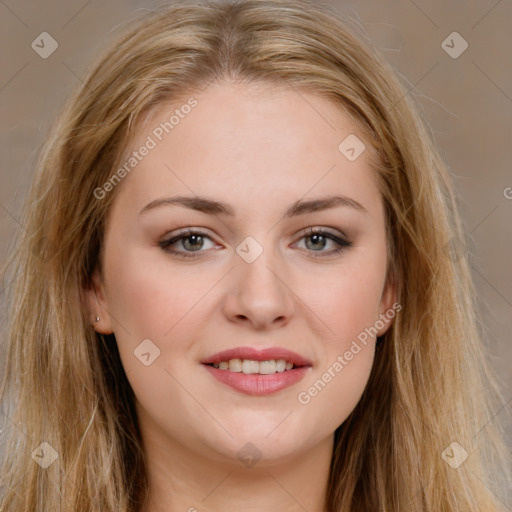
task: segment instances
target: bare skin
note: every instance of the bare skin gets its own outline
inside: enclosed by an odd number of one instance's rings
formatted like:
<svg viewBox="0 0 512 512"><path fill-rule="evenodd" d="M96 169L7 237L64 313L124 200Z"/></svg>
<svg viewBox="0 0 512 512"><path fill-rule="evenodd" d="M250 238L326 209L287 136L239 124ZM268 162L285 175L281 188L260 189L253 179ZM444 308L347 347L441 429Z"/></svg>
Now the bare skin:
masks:
<svg viewBox="0 0 512 512"><path fill-rule="evenodd" d="M386 237L383 201L369 162L370 146L352 162L337 147L351 133L365 140L350 117L327 99L290 89L221 82L194 96L198 105L175 126L118 186L106 227L102 271L93 275L101 320L93 325L98 332L115 334L124 368L136 397L136 407L149 469L150 499L145 512L272 510L322 512L335 431L356 406L367 383L374 358L375 335L336 370L335 363L348 352L359 334L376 323L396 302L395 288L386 281ZM294 351L312 362L301 381L270 395L251 396L217 381L201 362L214 353L237 347L280 347ZM178 196L204 197L231 205L234 215L204 213L178 205L165 204L139 212L153 200ZM335 207L283 217L294 202L322 198L337 194L352 200ZM183 103L159 105L145 125L138 127L132 148L139 148L156 127ZM200 228L207 236L181 239L165 249L159 243L181 234L182 228ZM160 354L147 366L133 353L145 338L152 360L157 346ZM312 237L306 228L320 228L352 245L345 246L327 237ZM253 254L260 246L262 253L250 264L236 250L241 244ZM87 295L92 322L99 311L93 291ZM308 391L320 378L325 385L319 391ZM253 459L251 465L239 454L242 447ZM377 330L380 336L389 328L390 320ZM258 245L243 245L250 236Z"/></svg>

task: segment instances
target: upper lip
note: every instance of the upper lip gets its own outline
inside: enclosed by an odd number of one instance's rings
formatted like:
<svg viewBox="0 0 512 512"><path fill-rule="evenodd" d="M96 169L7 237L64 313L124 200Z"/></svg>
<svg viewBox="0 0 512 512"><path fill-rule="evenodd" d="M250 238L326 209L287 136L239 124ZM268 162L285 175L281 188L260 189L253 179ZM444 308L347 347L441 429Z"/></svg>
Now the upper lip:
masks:
<svg viewBox="0 0 512 512"><path fill-rule="evenodd" d="M312 366L311 362L297 353L281 347L258 348L250 347L237 347L237 348L225 350L208 357L200 362L203 364L217 363L234 359L244 359L260 361L283 359L297 366Z"/></svg>

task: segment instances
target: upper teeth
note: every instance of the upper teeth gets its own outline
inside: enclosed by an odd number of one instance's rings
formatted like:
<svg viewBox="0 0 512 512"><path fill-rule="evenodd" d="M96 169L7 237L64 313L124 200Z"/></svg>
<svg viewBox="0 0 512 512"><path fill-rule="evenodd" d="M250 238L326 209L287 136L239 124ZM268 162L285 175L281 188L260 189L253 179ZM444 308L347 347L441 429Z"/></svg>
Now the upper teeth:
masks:
<svg viewBox="0 0 512 512"><path fill-rule="evenodd" d="M245 374L272 374L278 372L282 372L286 370L291 370L294 364L283 359L262 361L258 361L247 359L230 359L232 360L213 363L213 366L218 369L227 370L234 372L242 372Z"/></svg>

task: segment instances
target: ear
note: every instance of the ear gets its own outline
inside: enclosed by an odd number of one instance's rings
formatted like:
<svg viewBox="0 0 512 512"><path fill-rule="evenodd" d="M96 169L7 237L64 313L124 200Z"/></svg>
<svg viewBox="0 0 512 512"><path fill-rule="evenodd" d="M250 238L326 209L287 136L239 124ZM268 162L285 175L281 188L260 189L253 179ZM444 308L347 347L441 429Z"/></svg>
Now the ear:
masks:
<svg viewBox="0 0 512 512"><path fill-rule="evenodd" d="M397 287L397 282L392 272L389 272L384 286L379 305L379 317L376 322L376 326L378 329L377 337L384 335L393 323L393 319L396 315L396 313L402 309L402 305L398 302Z"/></svg>
<svg viewBox="0 0 512 512"><path fill-rule="evenodd" d="M111 317L108 312L107 303L105 296L104 288L98 268L96 267L91 277L91 286L85 290L86 307L92 325L96 332L103 334L111 334L113 333ZM99 321L95 320L99 317Z"/></svg>

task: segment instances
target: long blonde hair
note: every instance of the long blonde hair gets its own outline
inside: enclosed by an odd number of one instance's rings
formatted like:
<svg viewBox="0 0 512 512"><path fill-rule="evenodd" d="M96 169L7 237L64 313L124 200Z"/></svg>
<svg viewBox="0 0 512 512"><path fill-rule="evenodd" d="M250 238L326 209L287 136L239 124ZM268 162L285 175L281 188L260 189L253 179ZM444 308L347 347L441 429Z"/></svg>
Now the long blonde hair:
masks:
<svg viewBox="0 0 512 512"><path fill-rule="evenodd" d="M337 430L325 507L330 512L386 512L397 511L490 512L499 510L498 478L511 482L499 425L493 415L500 406L500 395L486 359L475 313L474 292L466 256L465 238L450 177L405 85L351 23L326 5L296 0L250 0L238 3L182 2L150 12L131 22L117 42L103 53L65 106L41 153L16 246L4 272L8 304L5 366L1 390L4 415L1 512L139 511L146 497L147 475L133 403L133 394L121 364L114 336L95 333L84 305L84 292L99 261L105 221L115 190L98 200L93 191L109 180L121 161L131 132L154 105L190 94L221 78L287 84L298 91L314 91L332 100L364 128L367 139L381 159L374 167L386 209L391 278L396 279L399 301L403 309L377 346L373 370L361 401ZM38 456L49 462L54 449L57 459L45 469L35 462Z"/></svg>

